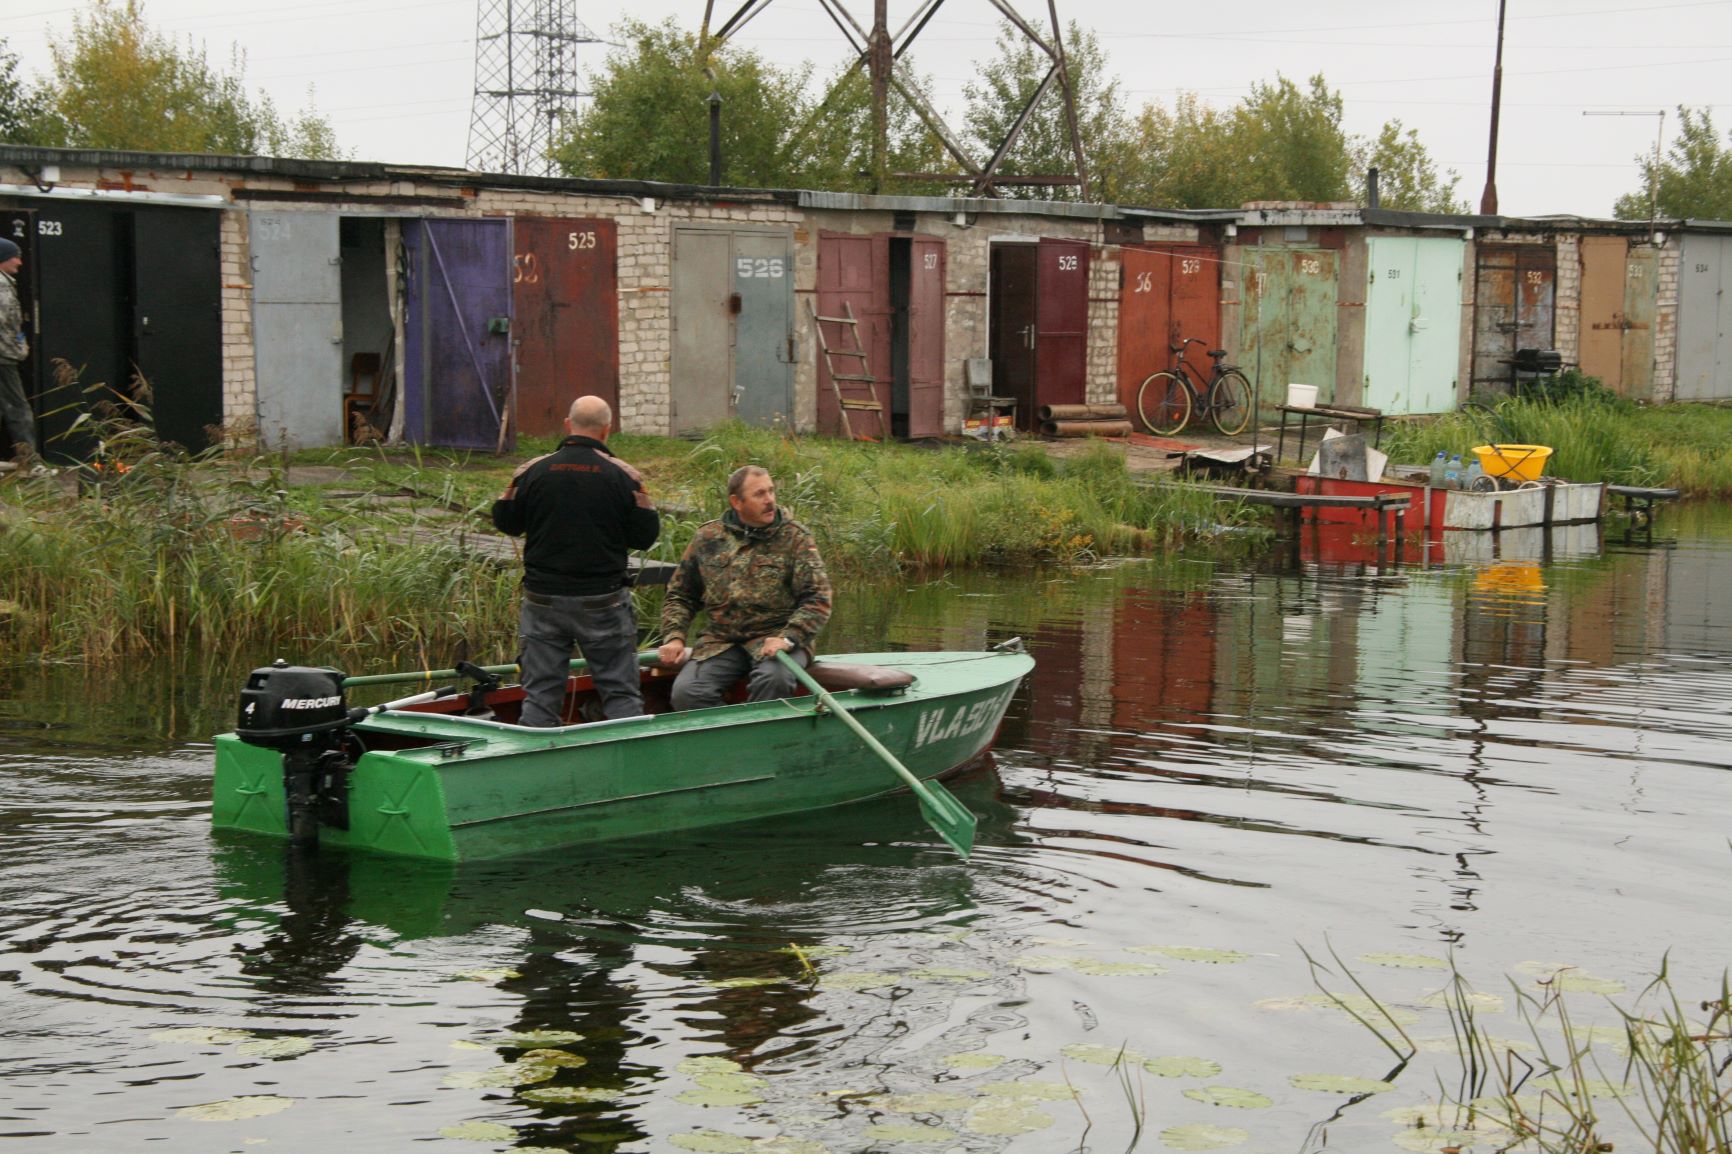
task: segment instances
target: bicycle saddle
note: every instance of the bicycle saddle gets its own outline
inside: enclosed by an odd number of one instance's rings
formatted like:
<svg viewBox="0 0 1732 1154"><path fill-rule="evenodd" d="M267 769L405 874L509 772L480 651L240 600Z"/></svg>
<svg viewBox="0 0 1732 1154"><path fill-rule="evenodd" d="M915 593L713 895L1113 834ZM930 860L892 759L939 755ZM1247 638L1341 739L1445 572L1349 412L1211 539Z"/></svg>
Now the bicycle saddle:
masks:
<svg viewBox="0 0 1732 1154"><path fill-rule="evenodd" d="M1210 357L1218 360L1226 356L1228 351L1224 349L1208 349L1207 353Z"/></svg>

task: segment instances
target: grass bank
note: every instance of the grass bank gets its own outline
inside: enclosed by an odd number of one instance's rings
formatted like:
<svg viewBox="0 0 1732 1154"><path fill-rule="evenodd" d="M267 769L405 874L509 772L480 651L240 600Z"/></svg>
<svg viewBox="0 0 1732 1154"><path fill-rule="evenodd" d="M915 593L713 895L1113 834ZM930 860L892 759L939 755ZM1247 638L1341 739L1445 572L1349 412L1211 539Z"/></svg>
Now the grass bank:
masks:
<svg viewBox="0 0 1732 1154"><path fill-rule="evenodd" d="M1556 399L1536 396L1505 399L1489 405L1473 404L1429 422L1400 423L1386 436L1384 448L1395 461L1425 464L1439 451L1463 454L1464 462L1475 445L1503 443L1549 445L1555 450L1547 465L1547 474L1572 481L1678 488L1690 496L1716 498L1732 497L1732 455L1725 448L1732 440L1732 407L1704 404L1640 406L1590 386Z"/></svg>
<svg viewBox="0 0 1732 1154"><path fill-rule="evenodd" d="M386 454L361 450L298 455L297 462L344 466L340 481L289 487L285 460L189 460L135 436L110 439L110 481L72 490L63 479L11 479L0 488L0 626L9 652L88 660L187 653L273 655L278 648L332 662L392 655L395 665L439 666L465 637L512 635L518 568L473 547L492 501L520 461L551 446L531 444L509 458L445 453ZM742 463L760 463L775 474L783 504L816 532L830 566L842 575L989 565L1078 564L1104 556L1150 552L1217 535L1223 521L1247 518L1189 486L1138 484L1115 449L1105 445L1058 465L1036 446L927 448L831 442L729 426L703 442L620 436L614 448L645 472L647 486L668 512L653 557L676 558L697 525L721 512L725 476Z"/></svg>

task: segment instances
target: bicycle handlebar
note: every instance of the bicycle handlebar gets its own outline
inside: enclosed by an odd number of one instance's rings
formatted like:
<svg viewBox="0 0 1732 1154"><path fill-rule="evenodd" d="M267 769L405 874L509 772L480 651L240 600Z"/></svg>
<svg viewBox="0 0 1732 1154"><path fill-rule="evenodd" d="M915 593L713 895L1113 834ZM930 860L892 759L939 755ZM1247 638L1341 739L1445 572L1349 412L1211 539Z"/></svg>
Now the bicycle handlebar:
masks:
<svg viewBox="0 0 1732 1154"><path fill-rule="evenodd" d="M1176 354L1182 354L1185 348L1192 343L1201 344L1208 344L1203 338L1184 338L1181 344L1174 345L1170 345L1170 350Z"/></svg>

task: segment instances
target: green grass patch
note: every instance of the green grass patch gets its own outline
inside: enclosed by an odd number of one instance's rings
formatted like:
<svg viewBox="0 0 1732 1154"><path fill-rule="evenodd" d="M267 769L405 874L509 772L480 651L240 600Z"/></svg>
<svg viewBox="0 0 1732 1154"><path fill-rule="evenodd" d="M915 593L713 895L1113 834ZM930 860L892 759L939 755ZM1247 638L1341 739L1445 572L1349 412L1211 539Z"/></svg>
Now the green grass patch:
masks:
<svg viewBox="0 0 1732 1154"><path fill-rule="evenodd" d="M156 445L141 428L102 429L110 471L82 471L77 493L62 479L10 479L0 491L0 627L12 651L95 660L125 656L294 652L302 659L349 666L387 653L398 666L439 667L464 638L513 636L520 570L474 549L473 534L491 530L487 511L518 465L554 443L529 444L510 457L420 450L347 449L243 461L187 458ZM761 464L775 476L783 505L815 531L837 577L984 565L1076 564L1111 555L1150 553L1212 536L1253 516L1188 485L1143 482L1129 473L1118 450L1104 444L1059 464L1035 446L917 446L836 442L726 425L703 442L619 435L611 447L641 470L664 513L664 531L650 557L676 560L698 525L722 512L726 475L743 463ZM286 469L311 465L342 467L333 480L290 486ZM660 591L639 593L640 620L654 622Z"/></svg>
<svg viewBox="0 0 1732 1154"><path fill-rule="evenodd" d="M1542 396L1508 398L1489 405L1475 404L1426 422L1401 423L1386 438L1385 448L1396 462L1428 464L1438 451L1461 454L1466 464L1477 444L1546 444L1555 450L1546 467L1547 475L1571 481L1677 488L1692 496L1723 497L1732 495L1732 456L1723 449L1732 435L1732 407L1701 404L1641 406L1598 390L1583 389L1555 399Z"/></svg>

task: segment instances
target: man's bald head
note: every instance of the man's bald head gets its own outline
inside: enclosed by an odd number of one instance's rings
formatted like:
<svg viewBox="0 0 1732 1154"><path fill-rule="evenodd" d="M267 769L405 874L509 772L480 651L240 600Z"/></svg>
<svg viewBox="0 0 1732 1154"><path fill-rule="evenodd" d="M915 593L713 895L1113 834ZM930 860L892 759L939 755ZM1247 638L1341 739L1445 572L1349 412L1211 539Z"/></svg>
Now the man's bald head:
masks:
<svg viewBox="0 0 1732 1154"><path fill-rule="evenodd" d="M599 396L585 395L578 398L573 402L566 419L568 433L605 441L612 422L612 412L608 403Z"/></svg>

